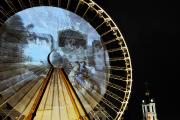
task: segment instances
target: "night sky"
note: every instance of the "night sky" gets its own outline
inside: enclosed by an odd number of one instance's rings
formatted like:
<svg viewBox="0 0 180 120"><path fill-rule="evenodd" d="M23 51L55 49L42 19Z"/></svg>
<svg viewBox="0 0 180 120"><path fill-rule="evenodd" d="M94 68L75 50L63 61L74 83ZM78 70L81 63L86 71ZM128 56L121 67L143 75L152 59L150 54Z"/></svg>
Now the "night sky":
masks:
<svg viewBox="0 0 180 120"><path fill-rule="evenodd" d="M178 59L180 55L178 49L179 45L178 43L179 39L178 34L179 34L178 27L179 23L177 19L178 14L177 11L177 3L162 1L157 1L153 2L149 0L145 0L144 2L137 0L95 0L113 19L120 29L127 43L128 48L129 48L132 61L133 69L133 85L131 97L128 106L128 108L125 114L125 120L142 120L141 102L143 97L144 91L144 84L147 80L149 84L148 86L151 92L151 95L155 98L158 117L159 120L179 120L178 102L179 92L178 94L179 80L178 74L180 74L178 68Z"/></svg>

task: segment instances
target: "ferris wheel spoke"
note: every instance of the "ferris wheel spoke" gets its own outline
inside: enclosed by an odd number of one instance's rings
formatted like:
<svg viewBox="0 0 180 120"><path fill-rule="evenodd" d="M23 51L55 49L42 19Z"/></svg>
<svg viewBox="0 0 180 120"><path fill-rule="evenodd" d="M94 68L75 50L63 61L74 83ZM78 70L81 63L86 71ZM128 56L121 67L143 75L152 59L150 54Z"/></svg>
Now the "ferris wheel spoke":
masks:
<svg viewBox="0 0 180 120"><path fill-rule="evenodd" d="M113 66L107 66L106 68L110 70L123 71L130 71L132 69L130 68L125 67Z"/></svg>
<svg viewBox="0 0 180 120"><path fill-rule="evenodd" d="M2 87L0 89L1 93L2 92L7 89L7 88L17 84L22 81L25 80L32 79L30 78L37 77L39 75L41 75L43 72L45 70L43 70L36 72L37 74L36 76L34 73L30 72L29 74L27 73L18 75L14 77L14 76L10 78L4 79L4 80L0 82L0 84ZM42 73L40 74L38 73Z"/></svg>
<svg viewBox="0 0 180 120"><path fill-rule="evenodd" d="M71 3L71 0L68 0L66 8L68 10Z"/></svg>
<svg viewBox="0 0 180 120"><path fill-rule="evenodd" d="M34 7L35 3L34 4L34 0L28 0L28 6L30 7Z"/></svg>
<svg viewBox="0 0 180 120"><path fill-rule="evenodd" d="M3 23L3 21L0 17L0 25L4 24Z"/></svg>
<svg viewBox="0 0 180 120"><path fill-rule="evenodd" d="M125 77L114 75L111 74L110 77L111 78L121 81L125 82L130 81L132 80L130 79L129 79L126 77Z"/></svg>
<svg viewBox="0 0 180 120"><path fill-rule="evenodd" d="M118 112L118 108L115 106L113 105L115 104L113 104L109 101L103 96L95 91L93 92L89 92L89 94L90 94L96 99L98 100L96 101L101 101L108 106L110 107L108 108L110 108L116 112Z"/></svg>
<svg viewBox="0 0 180 120"><path fill-rule="evenodd" d="M11 87L1 92L2 95L6 95L6 97L5 98L3 103L1 103L0 107L2 107L4 105L17 96L19 96L17 95L22 92L18 92L23 90L21 89L26 89L24 87L22 88L17 88L13 89L16 91L12 93L10 92L11 93L7 92L11 95L7 95L6 94L7 90L9 90L10 88L10 91L12 87L15 87L15 85L13 86L11 86ZM30 84L31 86L31 83L37 79L41 78L36 76L35 76L31 76L28 78L24 78L26 79L19 81L21 82L16 83L16 85L22 83L23 81L24 83L25 81L24 86L26 86Z"/></svg>
<svg viewBox="0 0 180 120"><path fill-rule="evenodd" d="M97 11L92 7L92 9L91 10L96 12L96 14L91 18L92 19L88 21L91 23L92 23L98 15Z"/></svg>
<svg viewBox="0 0 180 120"><path fill-rule="evenodd" d="M61 4L61 0L57 0L57 5L59 8Z"/></svg>
<svg viewBox="0 0 180 120"><path fill-rule="evenodd" d="M88 91L82 86L81 85L83 92L83 94L81 90L80 92L83 97L89 104L92 108L97 104L98 104L98 101L90 95Z"/></svg>
<svg viewBox="0 0 180 120"><path fill-rule="evenodd" d="M98 97L99 101L100 101L107 105L110 109L117 113L118 112L118 108L108 100L103 96L101 96L101 95L97 93L95 94L100 97Z"/></svg>
<svg viewBox="0 0 180 120"><path fill-rule="evenodd" d="M20 58L17 56L12 56L4 55L0 55L0 61L11 62L9 61L20 60L18 61L22 60L23 61L24 60L23 56L22 58ZM17 54L18 54L18 53L17 52Z"/></svg>
<svg viewBox="0 0 180 120"><path fill-rule="evenodd" d="M23 118L23 117L28 115L28 114L31 109L31 107L32 107L35 100L38 95L39 92L41 88L42 84L41 85L42 81L43 83L43 80L41 80L41 83L39 82L40 83L39 87L38 85L39 89L38 87L37 91L35 91L34 95L29 103L26 108L20 115L18 120L22 120L20 119Z"/></svg>
<svg viewBox="0 0 180 120"><path fill-rule="evenodd" d="M96 30L100 28L105 22L105 21L100 24L95 28Z"/></svg>
<svg viewBox="0 0 180 120"><path fill-rule="evenodd" d="M95 107L94 106L93 104L93 107L94 108L96 108L97 109L103 114L107 117L107 116L111 116L109 114L104 111L101 111L103 110L99 108L103 108L99 105L101 107L97 107L98 103L95 99L90 96L88 92L86 95L84 95L85 100L91 105L92 103L94 103L92 104L96 103ZM94 111L94 109L92 109L94 115L97 119L101 119L100 116L96 115L96 112L98 111ZM105 115L105 113L106 113L106 114Z"/></svg>
<svg viewBox="0 0 180 120"><path fill-rule="evenodd" d="M107 76L111 76L108 78L112 78L119 81L126 82L131 82L132 80L132 79L127 77L119 76L112 74L106 73ZM95 79L97 79L103 81L105 80L101 78L96 76ZM108 86L108 84L110 82L106 82ZM114 85L113 88L115 87ZM119 89L121 88L116 88ZM121 91L122 91L122 90L121 89Z"/></svg>
<svg viewBox="0 0 180 120"><path fill-rule="evenodd" d="M76 88L74 88L76 92L80 99L80 100L82 103L84 107L87 112L92 110L93 109L92 106L89 105L89 104L84 97L82 91L80 89L80 91Z"/></svg>
<svg viewBox="0 0 180 120"><path fill-rule="evenodd" d="M83 89L85 89L84 93L81 93L86 101L87 101L92 108L94 108L94 107L98 109L99 111L100 109L100 112L104 114L106 117L107 119L109 115L110 116L101 106L100 104L99 106L97 99L94 98L82 85ZM98 106L100 107L97 107ZM98 116L98 118L99 118L99 117ZM111 116L111 118L112 118L112 117Z"/></svg>
<svg viewBox="0 0 180 120"><path fill-rule="evenodd" d="M121 48L115 48L106 50L107 52L111 52L122 51L124 49L120 47Z"/></svg>
<svg viewBox="0 0 180 120"><path fill-rule="evenodd" d="M97 96L93 95L92 94L91 92L87 90L84 86L80 84L81 88L83 88L83 92L84 93L80 92L83 96L83 97L89 104L93 109L95 105L96 107L98 105L98 101L102 99L98 99ZM96 108L99 110L100 110L100 112L104 114L106 117L107 118L113 118L99 105L100 106ZM78 89L77 93L79 91Z"/></svg>
<svg viewBox="0 0 180 120"><path fill-rule="evenodd" d="M126 67L112 66L106 66L106 69L110 70L123 71L131 71L131 68ZM101 67L105 66L103 65L97 65L95 66Z"/></svg>
<svg viewBox="0 0 180 120"><path fill-rule="evenodd" d="M33 89L31 88L35 87L33 86L37 84L38 79L34 80L27 84L19 91L18 92L17 94L11 97L12 98L8 100L7 103L10 104L11 102L12 110L11 110L6 113L6 117L2 120L4 120L8 117L11 116L11 113L12 115L15 110L16 112L16 108L17 106L19 102L20 104L20 102L26 95L26 93L27 95L29 91ZM6 106L1 106L4 107ZM23 93L25 94L22 94Z"/></svg>
<svg viewBox="0 0 180 120"><path fill-rule="evenodd" d="M132 71L132 68L130 67L128 62L124 61L125 66L124 64L125 67L121 67L113 65L105 67L108 68L106 69L117 71L126 71L128 73L130 71ZM110 62L113 64L114 63L119 64L116 62Z"/></svg>
<svg viewBox="0 0 180 120"><path fill-rule="evenodd" d="M22 71L26 69L26 66L25 66L18 64L13 65L15 66L8 67L9 63L4 64L0 65L0 74L2 74L2 75L5 74L3 75L7 74L13 71L13 70L16 71ZM0 78L2 79L1 82L3 79L3 77ZM6 69L6 67L7 67L7 68ZM1 75L0 75L0 76L1 76Z"/></svg>
<svg viewBox="0 0 180 120"><path fill-rule="evenodd" d="M106 119L111 120L113 120L113 118L101 105L97 104L97 106L95 108L99 110L106 118Z"/></svg>
<svg viewBox="0 0 180 120"><path fill-rule="evenodd" d="M105 32L100 35L102 37L113 31L113 32L119 29L116 27L111 27L111 29Z"/></svg>
<svg viewBox="0 0 180 120"><path fill-rule="evenodd" d="M79 91L76 87L75 89L76 91L79 96L79 97L82 102L82 103L84 106L86 110L86 111L90 111L90 114L94 115L95 113L95 111L93 109L95 105L91 104L93 103L98 104L98 102L93 98L85 91L84 92L86 93L83 93L80 89ZM97 116L94 117L98 120L99 120L101 119Z"/></svg>
<svg viewBox="0 0 180 120"><path fill-rule="evenodd" d="M125 82L129 80L128 78L127 80L127 77L116 75L112 74L108 72L107 72L102 73L106 76L110 76L108 77L113 78L121 81L125 81ZM104 80L102 78L96 77L96 79L100 80Z"/></svg>
<svg viewBox="0 0 180 120"><path fill-rule="evenodd" d="M40 6L43 5L43 0L39 0L39 4Z"/></svg>
<svg viewBox="0 0 180 120"><path fill-rule="evenodd" d="M96 114L94 110L93 110L89 113L93 118L93 119L97 120L101 120L99 116L95 115Z"/></svg>
<svg viewBox="0 0 180 120"><path fill-rule="evenodd" d="M105 98L103 98L105 97L100 94L95 91L97 90L91 90L91 91L84 87L83 86L82 84L81 87L82 87L87 91L86 95L88 93L91 97L97 101L101 101L105 104L111 109L115 111L117 113L118 112L118 108L115 106L109 101Z"/></svg>
<svg viewBox="0 0 180 120"><path fill-rule="evenodd" d="M4 70L6 71L10 69L13 70L13 69L17 69L19 66L19 68L23 68L24 66L24 68L28 66L29 65L24 64L24 62L18 62L16 63L11 63L13 64L9 63L0 63L0 72ZM11 66L8 65L11 64Z"/></svg>
<svg viewBox="0 0 180 120"><path fill-rule="evenodd" d="M128 57L115 57L113 58L109 58L109 62L114 61L123 61L131 59Z"/></svg>
<svg viewBox="0 0 180 120"><path fill-rule="evenodd" d="M88 11L90 7L89 5L88 7L84 13L83 12L82 18L84 18L84 17Z"/></svg>
<svg viewBox="0 0 180 120"><path fill-rule="evenodd" d="M18 0L19 6L20 4L21 9L24 9L25 7L23 4L22 0Z"/></svg>
<svg viewBox="0 0 180 120"><path fill-rule="evenodd" d="M9 17L11 13L10 12L12 11L7 11L2 7L0 5L0 11L1 17L2 15L1 22L5 23L4 22L3 18L2 20L3 17L8 18Z"/></svg>
<svg viewBox="0 0 180 120"><path fill-rule="evenodd" d="M41 5L39 6L43 5L43 0L28 0L29 2L30 7L38 6ZM48 2L49 4L49 1Z"/></svg>
<svg viewBox="0 0 180 120"><path fill-rule="evenodd" d="M0 61L3 61L5 63L16 63L20 61L23 61L24 59L25 58L14 57L3 55L5 56L0 56Z"/></svg>
<svg viewBox="0 0 180 120"><path fill-rule="evenodd" d="M120 42L124 42L123 41L122 37L118 37L114 38L109 40L110 39L104 40L103 40L102 44L106 46L107 45L117 41L120 43Z"/></svg>
<svg viewBox="0 0 180 120"><path fill-rule="evenodd" d="M44 66L43 68L41 67L42 68L34 67L34 69L29 69L29 71L25 68L14 68L14 71L10 71L8 68L6 71L2 71L0 72L1 74L0 73L1 79L0 84L4 82L2 81L6 81L10 79L10 80L14 78L16 78L16 76L19 77L26 77L27 75L31 75L34 73L32 71L36 72L35 73L42 70L46 69ZM20 76L23 75L25 76Z"/></svg>
<svg viewBox="0 0 180 120"><path fill-rule="evenodd" d="M51 6L52 2L52 0L48 0L48 5Z"/></svg>
<svg viewBox="0 0 180 120"><path fill-rule="evenodd" d="M10 7L11 5L11 8L15 9L16 13L17 12L20 10L24 9L24 7L22 3L22 0L5 0L7 1L7 5L8 3ZM16 7L17 6L19 7Z"/></svg>
<svg viewBox="0 0 180 120"><path fill-rule="evenodd" d="M76 7L75 12L76 14L79 8L80 4L82 4L82 0L79 0L79 1Z"/></svg>
<svg viewBox="0 0 180 120"><path fill-rule="evenodd" d="M8 101L9 98L14 95L17 91L21 89L21 87L27 84L31 81L33 80L31 79L37 79L39 78L32 77L28 79L27 77L26 79L19 81L21 82L19 82L15 84L0 92L0 93L3 97L3 100L5 100L5 102Z"/></svg>
<svg viewBox="0 0 180 120"><path fill-rule="evenodd" d="M112 78L117 80L125 82L132 81L131 78L123 76L115 75L108 72L104 72L102 73L106 76L108 76L108 78ZM103 81L106 79L103 79L97 76L94 76L94 78L99 80ZM99 73L101 73L100 70ZM128 76L128 75L127 74L127 76Z"/></svg>
<svg viewBox="0 0 180 120"><path fill-rule="evenodd" d="M19 120L22 118L24 118L22 117L28 114L26 113L25 115L25 112L30 110L30 107L29 107L32 103L32 101L31 100L35 101L34 100L35 96L37 96L37 94L40 89L41 84L43 80L42 79L42 78L38 80L36 84L35 84L31 90L28 90L30 91L26 94L25 98L24 96L23 98L17 105L14 109L17 109L20 114L18 117ZM24 105L23 107L21 106ZM32 99L30 99L31 97Z"/></svg>
<svg viewBox="0 0 180 120"><path fill-rule="evenodd" d="M30 7L33 7L33 3L32 0L28 0Z"/></svg>
<svg viewBox="0 0 180 120"><path fill-rule="evenodd" d="M127 89L120 86L110 82L110 80L107 85L110 87L114 88L120 91L125 92L126 90Z"/></svg>
<svg viewBox="0 0 180 120"><path fill-rule="evenodd" d="M116 100L122 103L124 99L117 95L108 90L106 90L106 94Z"/></svg>
<svg viewBox="0 0 180 120"><path fill-rule="evenodd" d="M5 0L5 1L11 10L11 11L15 13L18 12L15 6L14 5L11 1L12 0Z"/></svg>
<svg viewBox="0 0 180 120"><path fill-rule="evenodd" d="M88 5L88 7L82 16L82 18L84 18L86 14L94 5L94 3L93 2L89 3L84 2Z"/></svg>
<svg viewBox="0 0 180 120"><path fill-rule="evenodd" d="M96 7L92 7L96 12L97 12L96 17L98 17L104 20L94 28L96 29L96 30L101 27L102 27L103 24L106 24L110 21L112 20L110 18L106 16L104 18L104 10L103 10L99 8L97 9L98 8L94 8L99 6L95 5L97 4L93 5Z"/></svg>

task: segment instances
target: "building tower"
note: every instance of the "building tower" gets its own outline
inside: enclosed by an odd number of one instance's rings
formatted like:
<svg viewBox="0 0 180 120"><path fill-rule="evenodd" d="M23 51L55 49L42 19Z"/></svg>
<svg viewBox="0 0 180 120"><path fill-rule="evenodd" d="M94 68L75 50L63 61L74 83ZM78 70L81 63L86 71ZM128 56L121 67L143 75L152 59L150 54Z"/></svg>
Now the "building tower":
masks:
<svg viewBox="0 0 180 120"><path fill-rule="evenodd" d="M145 97L142 101L142 108L143 116L143 120L158 120L157 117L156 108L154 99L150 96L150 94L149 90L146 90L145 95Z"/></svg>

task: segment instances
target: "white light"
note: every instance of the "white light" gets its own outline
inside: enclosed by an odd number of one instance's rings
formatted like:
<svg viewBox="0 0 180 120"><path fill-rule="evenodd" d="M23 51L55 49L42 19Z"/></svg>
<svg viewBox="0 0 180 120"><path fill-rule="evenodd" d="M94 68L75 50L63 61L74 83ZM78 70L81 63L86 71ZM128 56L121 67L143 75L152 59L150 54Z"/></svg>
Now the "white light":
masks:
<svg viewBox="0 0 180 120"><path fill-rule="evenodd" d="M142 104L143 103L146 101L142 100Z"/></svg>
<svg viewBox="0 0 180 120"><path fill-rule="evenodd" d="M152 102L154 102L152 98L151 101Z"/></svg>

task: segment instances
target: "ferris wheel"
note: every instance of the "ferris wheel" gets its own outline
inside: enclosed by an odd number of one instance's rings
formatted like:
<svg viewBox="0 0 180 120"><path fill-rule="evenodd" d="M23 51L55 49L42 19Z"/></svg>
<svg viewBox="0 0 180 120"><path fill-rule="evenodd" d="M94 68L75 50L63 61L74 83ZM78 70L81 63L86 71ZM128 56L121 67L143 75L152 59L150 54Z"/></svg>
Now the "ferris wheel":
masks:
<svg viewBox="0 0 180 120"><path fill-rule="evenodd" d="M124 39L119 29L107 13L101 7L91 0L2 0L0 7L0 119L5 120L27 120L31 119L38 120L120 120L127 106L131 91L132 81L132 70L131 61L128 49Z"/></svg>

